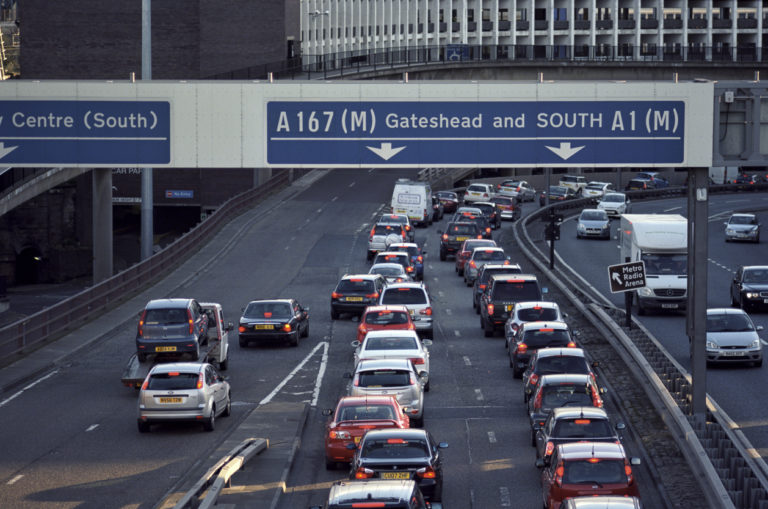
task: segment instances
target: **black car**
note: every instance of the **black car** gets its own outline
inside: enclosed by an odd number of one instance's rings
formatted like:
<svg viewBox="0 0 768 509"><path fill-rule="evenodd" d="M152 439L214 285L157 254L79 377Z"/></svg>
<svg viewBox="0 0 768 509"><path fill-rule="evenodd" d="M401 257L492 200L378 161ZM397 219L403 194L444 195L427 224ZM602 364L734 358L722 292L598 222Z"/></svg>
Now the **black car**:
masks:
<svg viewBox="0 0 768 509"><path fill-rule="evenodd" d="M481 210L483 214L488 220L493 230L494 229L498 229L501 225L501 217L500 212L497 208L496 204L492 202L475 202L471 205Z"/></svg>
<svg viewBox="0 0 768 509"><path fill-rule="evenodd" d="M460 222L449 222L445 231L437 230L441 236L440 249L440 260L445 261L448 255L455 255L464 241L470 238L484 238L478 226L475 222L462 221Z"/></svg>
<svg viewBox="0 0 768 509"><path fill-rule="evenodd" d="M485 337L492 337L497 329L503 329L513 307L516 302L529 301L537 301L542 299L542 290L536 276L524 274L517 275L497 274L490 277L487 287L481 296L479 304L480 310L480 325L483 329Z"/></svg>
<svg viewBox="0 0 768 509"><path fill-rule="evenodd" d="M473 283L473 288L472 292L473 296L473 307L478 315L480 312L479 304L481 296L485 289L491 276L497 274L508 274L511 276L515 274L521 274L522 270L519 264L512 264L508 265L500 264L485 264L480 269Z"/></svg>
<svg viewBox="0 0 768 509"><path fill-rule="evenodd" d="M533 353L526 370L523 374L523 398L525 402L534 391L539 381L544 375L561 374L577 374L590 375L595 381L597 376L592 369L597 363L590 365L582 348L576 348L574 343L570 336L560 336L559 340L551 337L553 346L541 348Z"/></svg>
<svg viewBox="0 0 768 509"><path fill-rule="evenodd" d="M575 191L571 188L564 186L550 186L548 191L542 191L539 197L539 202L540 206L546 205L547 195L550 203L573 199L576 197Z"/></svg>
<svg viewBox="0 0 768 509"><path fill-rule="evenodd" d="M583 441L594 442L621 442L622 437L619 433L627 427L622 422L613 425L604 409L593 407L577 407L567 406L554 409L545 422L544 426L537 431L536 440L537 458L541 458L544 466L548 465L552 453L557 445L564 443Z"/></svg>
<svg viewBox="0 0 768 509"><path fill-rule="evenodd" d="M521 378L529 364L532 357L539 349L555 347L576 347L575 341L568 325L563 322L553 322L537 321L535 322L526 322L519 327L509 342L509 364L513 371L514 378Z"/></svg>
<svg viewBox="0 0 768 509"><path fill-rule="evenodd" d="M355 451L351 464L350 479L378 479L415 480L426 500L439 503L442 499L443 478L441 450L447 447L447 443L437 443L428 431L421 429L390 429L371 429L362 438ZM353 443L349 447L355 447Z"/></svg>
<svg viewBox="0 0 768 509"><path fill-rule="evenodd" d="M458 214L454 215L454 221L468 221L475 222L478 226L481 236L486 239L493 240L491 223L486 216L482 215L475 215L464 213L458 218Z"/></svg>
<svg viewBox="0 0 768 509"><path fill-rule="evenodd" d="M751 308L768 307L768 266L742 266L737 270L731 283L730 290L732 306L741 308L748 311Z"/></svg>
<svg viewBox="0 0 768 509"><path fill-rule="evenodd" d="M331 294L331 319L334 320L338 319L342 313L349 313L360 316L367 306L377 304L382 291L386 285L386 280L381 274L360 274L356 275L344 275Z"/></svg>
<svg viewBox="0 0 768 509"><path fill-rule="evenodd" d="M149 355L178 356L184 354L189 354L193 360L198 360L200 352L200 346L206 344L208 339L208 317L195 299L174 298L172 299L159 299L148 302L140 317L135 340L138 360L143 363Z"/></svg>
<svg viewBox="0 0 768 509"><path fill-rule="evenodd" d="M331 486L325 506L310 506L309 509L348 509L358 507L375 507L385 509L428 509L417 483L412 480L389 480L368 479L362 480L335 481Z"/></svg>
<svg viewBox="0 0 768 509"><path fill-rule="evenodd" d="M309 333L309 309L302 307L295 299L276 299L272 300L259 300L251 301L244 309L239 321L239 346L244 347L253 342L275 340L288 342L292 346L298 346L301 337L307 337Z"/></svg>

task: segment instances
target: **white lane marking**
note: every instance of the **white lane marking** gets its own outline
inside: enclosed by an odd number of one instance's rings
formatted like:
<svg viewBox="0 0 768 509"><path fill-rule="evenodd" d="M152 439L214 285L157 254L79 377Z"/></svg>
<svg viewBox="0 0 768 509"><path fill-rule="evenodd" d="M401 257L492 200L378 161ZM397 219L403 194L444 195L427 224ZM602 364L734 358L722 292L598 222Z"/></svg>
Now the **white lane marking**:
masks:
<svg viewBox="0 0 768 509"><path fill-rule="evenodd" d="M430 270L434 270L432 269L434 268L432 264L429 264L428 267Z"/></svg>
<svg viewBox="0 0 768 509"><path fill-rule="evenodd" d="M732 274L736 272L735 271L724 265L714 260L715 259L708 258L708 261L714 265Z"/></svg>
<svg viewBox="0 0 768 509"><path fill-rule="evenodd" d="M503 507L512 507L511 499L510 490L506 487L499 487L500 501L500 505Z"/></svg>
<svg viewBox="0 0 768 509"><path fill-rule="evenodd" d="M450 316L451 314L452 316L452 310L450 309L445 309L445 313Z"/></svg>
<svg viewBox="0 0 768 509"><path fill-rule="evenodd" d="M319 397L320 389L322 382L323 376L325 372L328 361L328 352L329 346L328 342L323 342L324 348L323 354L320 366L318 370L318 374L316 380L313 398L310 404L311 407L315 407L317 403Z"/></svg>
<svg viewBox="0 0 768 509"><path fill-rule="evenodd" d="M667 209L663 210L663 212L667 213L673 211L678 210L683 208L681 206L677 206Z"/></svg>
<svg viewBox="0 0 768 509"><path fill-rule="evenodd" d="M338 198L338 196L334 196L331 200L331 202L335 202Z"/></svg>
<svg viewBox="0 0 768 509"><path fill-rule="evenodd" d="M484 399L481 389L475 389L476 397L477 400L479 401L483 401Z"/></svg>
<svg viewBox="0 0 768 509"><path fill-rule="evenodd" d="M350 187L350 188L354 186L355 184L355 182L351 182L348 187Z"/></svg>
<svg viewBox="0 0 768 509"><path fill-rule="evenodd" d="M318 211L317 212L318 214L322 212L323 210L324 209L320 208L316 210Z"/></svg>
<svg viewBox="0 0 768 509"><path fill-rule="evenodd" d="M270 394L260 401L259 405L263 405L269 403L274 397L292 378L298 371L302 369L304 365L316 352L320 348L327 344L327 342L319 342L315 347L280 383L275 388Z"/></svg>
<svg viewBox="0 0 768 509"><path fill-rule="evenodd" d="M439 278L437 277L433 277L433 281L436 282L440 281L439 280ZM431 267L430 268L431 270Z"/></svg>
<svg viewBox="0 0 768 509"><path fill-rule="evenodd" d="M7 485L11 485L14 484L22 478L23 478L23 475L18 475L16 476L7 482Z"/></svg>
<svg viewBox="0 0 768 509"><path fill-rule="evenodd" d="M463 359L466 366L470 366L472 365L470 360L468 356L463 356Z"/></svg>
<svg viewBox="0 0 768 509"><path fill-rule="evenodd" d="M496 443L497 443L497 439L495 435L495 432L491 431L489 431L487 432L489 443L493 444Z"/></svg>
<svg viewBox="0 0 768 509"><path fill-rule="evenodd" d="M89 432L95 430L99 425L100 424L94 424L90 426L84 431Z"/></svg>
<svg viewBox="0 0 768 509"><path fill-rule="evenodd" d="M460 337L461 336L461 332L458 330L454 330L454 333L456 337Z"/></svg>
<svg viewBox="0 0 768 509"><path fill-rule="evenodd" d="M25 391L33 387L39 383L45 380L58 373L58 370L55 370L47 375L33 382L14 394L4 400L0 402L0 408L6 404L22 394Z"/></svg>
<svg viewBox="0 0 768 509"><path fill-rule="evenodd" d="M287 245L284 247L284 250L288 250L290 247L291 246Z"/></svg>
<svg viewBox="0 0 768 509"><path fill-rule="evenodd" d="M443 291L438 291L438 294L441 298L445 296Z"/></svg>
<svg viewBox="0 0 768 509"><path fill-rule="evenodd" d="M765 346L768 346L768 342L764 341L766 340L761 339L761 343Z"/></svg>

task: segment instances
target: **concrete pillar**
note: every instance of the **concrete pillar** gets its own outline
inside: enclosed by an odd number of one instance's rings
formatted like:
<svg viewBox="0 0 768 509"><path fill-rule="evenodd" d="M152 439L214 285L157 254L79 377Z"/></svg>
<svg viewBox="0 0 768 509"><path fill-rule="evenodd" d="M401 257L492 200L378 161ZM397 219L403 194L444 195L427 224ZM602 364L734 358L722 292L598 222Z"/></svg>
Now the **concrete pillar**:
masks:
<svg viewBox="0 0 768 509"><path fill-rule="evenodd" d="M257 187L263 184L267 181L272 177L272 168L255 168L253 175L253 187Z"/></svg>
<svg viewBox="0 0 768 509"><path fill-rule="evenodd" d="M112 168L97 168L92 170L93 192L93 208L92 212L93 224L93 285L110 278L113 274L113 228L112 201Z"/></svg>

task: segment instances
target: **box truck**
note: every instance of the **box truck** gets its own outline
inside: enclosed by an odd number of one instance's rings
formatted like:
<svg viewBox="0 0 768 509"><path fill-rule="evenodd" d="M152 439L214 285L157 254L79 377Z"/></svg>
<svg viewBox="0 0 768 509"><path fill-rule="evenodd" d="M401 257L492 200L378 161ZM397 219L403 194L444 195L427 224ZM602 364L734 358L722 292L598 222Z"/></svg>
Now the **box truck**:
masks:
<svg viewBox="0 0 768 509"><path fill-rule="evenodd" d="M635 290L638 307L638 314L643 315L648 309L663 310L685 310L687 301L687 219L679 214L623 214L621 218L620 237L621 254L620 263L624 263L628 258L630 262L643 261L645 265L646 287Z"/></svg>

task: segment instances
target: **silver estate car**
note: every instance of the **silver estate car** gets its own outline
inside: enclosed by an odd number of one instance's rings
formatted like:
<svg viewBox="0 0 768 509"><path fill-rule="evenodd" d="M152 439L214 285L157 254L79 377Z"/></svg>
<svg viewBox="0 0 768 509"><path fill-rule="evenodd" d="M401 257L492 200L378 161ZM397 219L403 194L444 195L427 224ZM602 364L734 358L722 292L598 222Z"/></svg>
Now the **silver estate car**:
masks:
<svg viewBox="0 0 768 509"><path fill-rule="evenodd" d="M231 398L230 385L226 378L222 376L209 363L159 363L151 369L141 388L138 400L138 430L143 433L150 431L151 424L162 422L200 422L206 431L214 431L216 417L231 415Z"/></svg>

